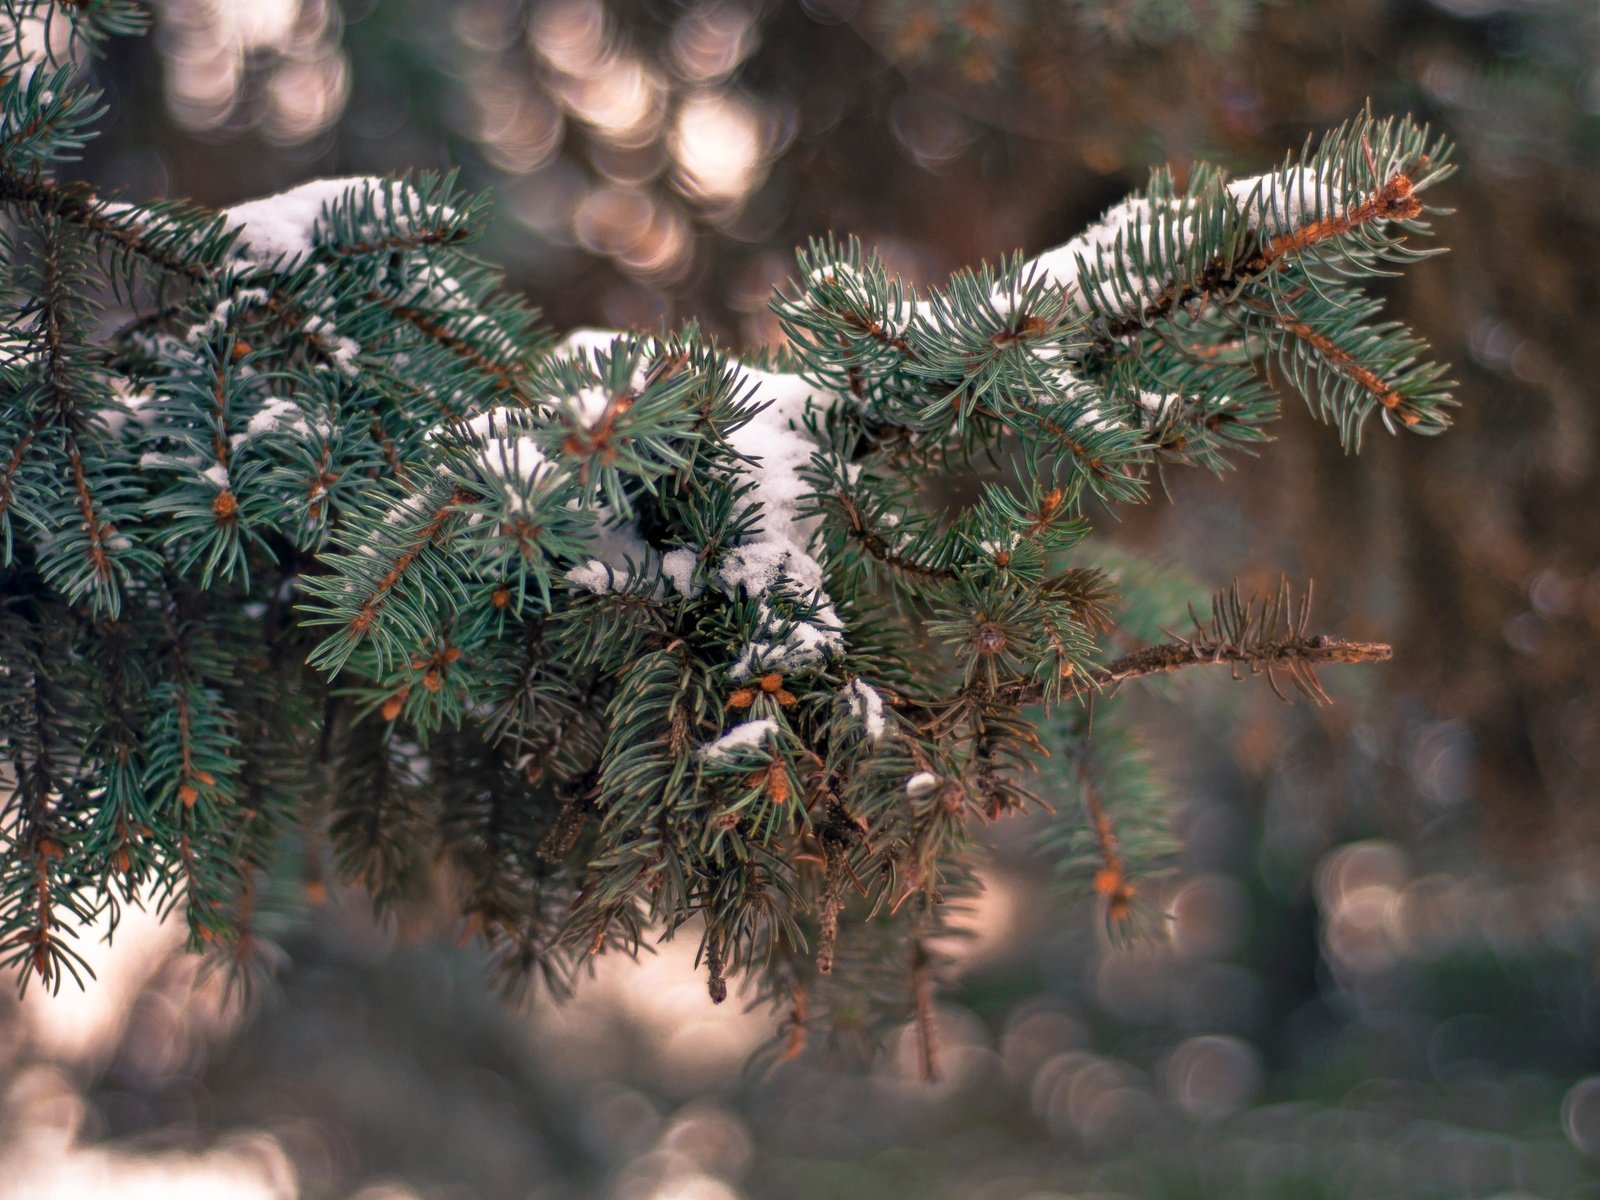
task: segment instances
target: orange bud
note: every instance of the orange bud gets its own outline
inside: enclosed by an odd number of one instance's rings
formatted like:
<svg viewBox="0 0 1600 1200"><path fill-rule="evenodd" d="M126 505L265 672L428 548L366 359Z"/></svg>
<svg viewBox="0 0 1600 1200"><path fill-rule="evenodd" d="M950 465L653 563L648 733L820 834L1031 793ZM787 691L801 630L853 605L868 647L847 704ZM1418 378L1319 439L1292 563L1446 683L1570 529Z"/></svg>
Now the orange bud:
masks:
<svg viewBox="0 0 1600 1200"><path fill-rule="evenodd" d="M791 796L790 784L787 772L781 763L774 762L767 770L767 792L776 804L785 804Z"/></svg>
<svg viewBox="0 0 1600 1200"><path fill-rule="evenodd" d="M194 778L198 780L201 784L208 786L213 786L217 783L214 775L207 771L202 770L194 773Z"/></svg>
<svg viewBox="0 0 1600 1200"><path fill-rule="evenodd" d="M508 606L510 599L510 594L509 589L503 586L498 586L493 591L491 595L491 601L494 607L498 609L503 609Z"/></svg>
<svg viewBox="0 0 1600 1200"><path fill-rule="evenodd" d="M409 694L409 688L403 688L386 700L382 708L382 716L387 721L393 721L399 716L405 701Z"/></svg>
<svg viewBox="0 0 1600 1200"><path fill-rule="evenodd" d="M744 709L750 707L757 694L755 689L747 688L735 691L726 702L725 709Z"/></svg>
<svg viewBox="0 0 1600 1200"><path fill-rule="evenodd" d="M781 673L774 672L761 677L759 683L762 690L770 694L778 692L782 688L783 678Z"/></svg>
<svg viewBox="0 0 1600 1200"><path fill-rule="evenodd" d="M241 341L236 341L232 348L231 354L233 361L238 362L250 354L252 350L248 343Z"/></svg>
<svg viewBox="0 0 1600 1200"><path fill-rule="evenodd" d="M423 677L422 681L425 688L430 694L436 694L442 689L442 682L437 670L430 669Z"/></svg>
<svg viewBox="0 0 1600 1200"><path fill-rule="evenodd" d="M459 647L451 646L444 653L444 658L447 663L453 663L459 660L462 656L463 652Z"/></svg>
<svg viewBox="0 0 1600 1200"><path fill-rule="evenodd" d="M1108 898L1107 915L1111 921L1119 923L1126 921L1132 916L1133 907L1132 900L1134 889L1130 886L1114 893Z"/></svg>
<svg viewBox="0 0 1600 1200"><path fill-rule="evenodd" d="M178 796L183 806L187 809L192 808L198 799L199 793L193 786L185 783L178 790Z"/></svg>
<svg viewBox="0 0 1600 1200"><path fill-rule="evenodd" d="M305 899L310 905L320 907L326 902L327 896L326 885L319 879L305 881L304 890Z"/></svg>
<svg viewBox="0 0 1600 1200"><path fill-rule="evenodd" d="M220 520L227 520L236 514L238 507L237 499L231 490L225 489L217 494L212 503L212 509L215 516Z"/></svg>

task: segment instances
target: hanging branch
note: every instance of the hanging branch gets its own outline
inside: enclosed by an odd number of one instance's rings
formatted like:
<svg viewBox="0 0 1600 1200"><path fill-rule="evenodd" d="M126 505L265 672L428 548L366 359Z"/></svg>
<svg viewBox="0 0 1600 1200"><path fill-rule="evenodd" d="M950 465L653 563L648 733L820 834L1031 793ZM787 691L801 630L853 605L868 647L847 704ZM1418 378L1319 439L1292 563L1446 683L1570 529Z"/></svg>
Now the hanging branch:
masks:
<svg viewBox="0 0 1600 1200"><path fill-rule="evenodd" d="M449 176L317 181L225 210L108 201L60 174L90 134L101 103L70 64L37 60L0 79L0 248L0 760L14 765L17 826L0 857L0 957L25 975L59 981L72 928L142 887L187 912L193 941L255 958L273 895L257 883L284 831L325 832L340 876L384 907L446 902L514 988L537 975L559 990L608 947L626 953L697 920L708 990L719 1001L746 981L788 1011L789 1058L821 1022L851 1021L864 1033L911 1014L921 1070L937 1073L932 939L988 824L1039 806L1068 814L1097 848L1096 888L1114 919L1130 906L1145 844L1123 801L1143 790L1132 750L1100 746L1080 811L1036 767L1054 720L1144 677L1215 664L1324 704L1321 667L1387 660L1390 648L1310 631L1310 595L1219 593L1208 620L1170 636L1190 587L1088 535L1108 507L1146 501L1159 471L1186 464L1219 471L1263 442L1280 404L1260 369L1270 359L1351 445L1372 414L1394 432L1443 430L1453 400L1418 338L1379 315L1368 281L1423 255L1428 192L1448 174L1447 147L1414 122L1363 115L1269 173L1242 179L1193 163L1181 187L1165 172L1066 245L912 289L855 241L813 243L773 305L792 351L757 361L732 356L693 325L649 334L583 330L557 342L465 247L485 213ZM131 6L102 0L48 10L89 42L118 31ZM44 0L11 0L7 20L45 13Z"/></svg>

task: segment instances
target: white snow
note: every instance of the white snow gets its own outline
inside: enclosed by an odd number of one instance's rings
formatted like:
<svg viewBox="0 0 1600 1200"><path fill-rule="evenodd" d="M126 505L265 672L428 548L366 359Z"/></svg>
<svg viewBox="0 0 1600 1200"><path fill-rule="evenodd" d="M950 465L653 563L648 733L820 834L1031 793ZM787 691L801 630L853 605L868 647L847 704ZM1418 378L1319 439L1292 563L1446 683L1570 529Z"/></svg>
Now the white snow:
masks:
<svg viewBox="0 0 1600 1200"><path fill-rule="evenodd" d="M1073 239L1036 257L1023 267L1022 278L1041 277L1073 294L1080 308L1086 307L1079 286L1084 269L1094 270L1113 261L1119 248L1128 246L1137 234L1148 242L1167 209L1153 210L1151 202L1143 197L1130 197L1108 210L1097 222ZM1153 295L1165 281L1146 279L1139 282L1138 291L1146 296ZM1132 308L1135 297L1115 296Z"/></svg>
<svg viewBox="0 0 1600 1200"><path fill-rule="evenodd" d="M785 589L817 605L816 623L794 622L791 627L765 604L762 633L744 648L729 676L738 681L758 669L788 671L809 667L843 650L842 624L825 592L822 567L808 552L818 518L799 516L801 498L813 490L800 473L817 447L805 431L804 418L809 408L820 412L838 402L839 397L793 374L780 374L739 365L736 385L752 404L767 405L728 437L732 447L751 461L740 472L755 484L750 501L760 505L760 527L749 540L724 556L716 577L731 596L741 589L749 596L762 596Z"/></svg>
<svg viewBox="0 0 1600 1200"><path fill-rule="evenodd" d="M335 338L331 356L340 373L349 378L354 378L358 373L356 359L361 350L360 345L352 339L341 335Z"/></svg>
<svg viewBox="0 0 1600 1200"><path fill-rule="evenodd" d="M581 426L586 429L591 429L601 420L612 400L612 393L603 387L591 385L583 388L566 399L566 406L574 415Z"/></svg>
<svg viewBox="0 0 1600 1200"><path fill-rule="evenodd" d="M637 574L648 575L660 574L660 556L644 542L631 522L618 520L607 506L601 505L596 507L597 531L595 546L596 556L568 571L566 576L572 583L596 594L619 591L631 586ZM651 594L658 599L664 593L659 582ZM577 508L577 501L572 501L570 507Z"/></svg>
<svg viewBox="0 0 1600 1200"><path fill-rule="evenodd" d="M190 327L186 332L185 341L192 345L197 345L221 334L233 318L234 310L264 305L269 301L267 290L260 288L244 288L238 290L233 296L223 299L215 305L206 320Z"/></svg>
<svg viewBox="0 0 1600 1200"><path fill-rule="evenodd" d="M373 196L380 212L387 208L390 194L382 179L371 177L349 177L311 181L275 195L237 205L223 211L222 216L229 227L240 231L236 246L248 251L267 265L286 268L309 254L314 246L318 227L328 210L348 197Z"/></svg>
<svg viewBox="0 0 1600 1200"><path fill-rule="evenodd" d="M1005 535L1004 540L982 539L979 544L981 550L991 557L996 557L1002 554L1009 553L1015 549L1019 539L1018 535L1013 532Z"/></svg>
<svg viewBox="0 0 1600 1200"><path fill-rule="evenodd" d="M592 559L569 570L565 577L575 585L596 594L603 594L619 590L617 575L612 567L599 559ZM627 584L624 578L621 585Z"/></svg>
<svg viewBox="0 0 1600 1200"><path fill-rule="evenodd" d="M858 678L853 679L846 690L852 713L864 726L869 740L875 743L882 739L887 729L883 698L874 688Z"/></svg>
<svg viewBox="0 0 1600 1200"><path fill-rule="evenodd" d="M1150 424L1155 424L1167 418L1182 403L1183 395L1176 393L1159 393L1141 389L1136 392L1135 399L1143 413L1147 415Z"/></svg>
<svg viewBox="0 0 1600 1200"><path fill-rule="evenodd" d="M917 798L927 795L939 786L940 780L938 776L930 772L920 772L910 776L905 785L905 791L909 798Z"/></svg>
<svg viewBox="0 0 1600 1200"><path fill-rule="evenodd" d="M793 374L778 374L740 365L736 371L736 387L741 393L753 390L749 403L767 406L729 436L729 442L739 454L758 460L754 466L746 467L744 473L759 485L754 497L761 503L765 524L771 527L764 540L783 540L803 553L816 520L802 521L795 514L801 496L812 490L799 475L816 448L804 429L803 419L810 404L820 413L836 404L839 397Z"/></svg>
<svg viewBox="0 0 1600 1200"><path fill-rule="evenodd" d="M824 606L818 615L826 624L820 626L806 621L786 620L764 603L760 607L763 636L747 643L729 674L731 679L738 681L754 675L775 671L786 673L812 666L843 650L843 634L837 616L831 605Z"/></svg>
<svg viewBox="0 0 1600 1200"><path fill-rule="evenodd" d="M660 568L663 575L680 594L692 597L698 594L701 589L694 583L694 574L698 559L694 552L686 548L679 548L667 552L661 559Z"/></svg>
<svg viewBox="0 0 1600 1200"><path fill-rule="evenodd" d="M247 423L246 437L259 437L274 433L285 432L306 435L312 433L312 428L301 409L293 400L281 397L269 397Z"/></svg>
<svg viewBox="0 0 1600 1200"><path fill-rule="evenodd" d="M806 279L807 284L814 287L820 285L836 285L844 288L859 283L862 278L861 273L849 263L838 263L825 265L815 268L808 273Z"/></svg>
<svg viewBox="0 0 1600 1200"><path fill-rule="evenodd" d="M778 726L776 720L768 718L743 723L734 727L712 742L700 748L699 754L704 758L716 760L742 749L762 747L770 737L777 733Z"/></svg>
<svg viewBox="0 0 1600 1200"><path fill-rule="evenodd" d="M428 510L428 498L420 492L411 492L398 501L386 514L385 523L392 525L403 525L425 515ZM363 552L369 552L371 548L363 546Z"/></svg>
<svg viewBox="0 0 1600 1200"><path fill-rule="evenodd" d="M569 332L557 345L554 351L554 356L592 360L597 353L609 353L616 342L623 335L616 331L585 327L580 327Z"/></svg>
<svg viewBox="0 0 1600 1200"><path fill-rule="evenodd" d="M570 333L558 343L554 353L557 358L563 357L596 366L600 355L609 354L622 335L617 332L590 328L580 328ZM573 413L584 428L592 428L603 416L615 393L597 384L580 389L577 394L564 399L565 406ZM646 388L648 360L656 345L654 339L645 338L641 341L642 351L628 384L636 394Z"/></svg>
<svg viewBox="0 0 1600 1200"><path fill-rule="evenodd" d="M512 436L511 430L515 428L515 415L524 410L499 408L490 410L467 422L460 428L477 443L476 461L485 473L510 485L517 484L531 486L553 468L533 437L522 435ZM514 505L521 502L521 494L515 486L508 486L507 493Z"/></svg>
<svg viewBox="0 0 1600 1200"><path fill-rule="evenodd" d="M201 473L203 477L220 491L228 490L230 486L230 480L228 468L220 463L215 463Z"/></svg>
<svg viewBox="0 0 1600 1200"><path fill-rule="evenodd" d="M358 372L356 360L361 351L361 345L353 339L339 333L333 322L323 317L313 314L306 318L303 328L306 333L320 341L333 361L335 368L347 378L354 378Z"/></svg>
<svg viewBox="0 0 1600 1200"><path fill-rule="evenodd" d="M1251 230L1261 229L1270 236L1301 226L1314 218L1317 213L1337 212L1342 208L1343 190L1334 176L1325 180L1314 168L1294 167L1289 169L1235 180L1226 189L1244 215Z"/></svg>
<svg viewBox="0 0 1600 1200"><path fill-rule="evenodd" d="M108 432L113 436L120 437L128 424L143 425L151 416L146 407L155 396L149 388L136 388L128 379L119 376L112 379L112 394L118 406L107 410L103 415Z"/></svg>
<svg viewBox="0 0 1600 1200"><path fill-rule="evenodd" d="M758 595L767 591L776 583L789 554L789 547L767 542L756 542L737 547L726 554L718 570L718 578L730 592L742 586L750 595Z"/></svg>

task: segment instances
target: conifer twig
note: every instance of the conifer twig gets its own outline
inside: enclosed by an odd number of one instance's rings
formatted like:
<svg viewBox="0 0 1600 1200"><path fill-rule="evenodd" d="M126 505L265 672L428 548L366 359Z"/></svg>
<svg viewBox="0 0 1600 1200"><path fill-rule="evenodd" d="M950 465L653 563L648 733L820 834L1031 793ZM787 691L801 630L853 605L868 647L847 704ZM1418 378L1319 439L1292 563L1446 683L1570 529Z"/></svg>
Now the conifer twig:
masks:
<svg viewBox="0 0 1600 1200"><path fill-rule="evenodd" d="M1388 644L1346 640L1332 635L1307 633L1311 595L1310 588L1296 601L1284 581L1271 598L1244 598L1237 585L1214 596L1212 620L1203 626L1197 618L1192 635L1144 647L1077 674L1055 692L1062 698L1079 697L1117 688L1129 680L1201 666L1228 665L1237 680L1242 669L1253 675L1265 675L1276 694L1288 701L1277 682L1278 673L1286 674L1297 690L1318 705L1332 701L1317 679L1316 668L1327 665L1389 661L1393 652ZM1018 679L982 693L986 698L1009 704L1034 704L1046 698L1042 685Z"/></svg>
<svg viewBox="0 0 1600 1200"><path fill-rule="evenodd" d="M1089 673L1088 678L1074 683L1069 690L1074 695L1081 695L1152 674L1169 673L1193 666L1228 665L1236 670L1246 666L1252 674L1269 673L1276 669L1304 673L1319 665L1389 661L1393 650L1388 644L1350 641L1329 635L1317 635L1310 638L1295 638L1244 645L1210 645L1200 640L1182 640L1149 646L1121 657ZM1328 698L1319 688L1313 693L1320 703Z"/></svg>
<svg viewBox="0 0 1600 1200"><path fill-rule="evenodd" d="M211 275L205 264L185 259L181 254L154 244L145 233L133 226L110 219L103 209L101 201L87 185L74 182L58 182L32 174L22 175L0 163L0 202L24 204L43 214L59 217L140 257L170 274L181 276L195 283L205 282Z"/></svg>
<svg viewBox="0 0 1600 1200"><path fill-rule="evenodd" d="M1398 172L1362 200L1349 207L1345 212L1314 220L1290 230L1231 262L1213 262L1196 277L1186 281L1176 281L1139 312L1107 322L1106 335L1114 339L1139 332L1178 310L1219 295L1234 295L1245 285L1258 280L1286 260L1313 247L1378 220L1403 220L1417 217L1423 207L1410 176Z"/></svg>

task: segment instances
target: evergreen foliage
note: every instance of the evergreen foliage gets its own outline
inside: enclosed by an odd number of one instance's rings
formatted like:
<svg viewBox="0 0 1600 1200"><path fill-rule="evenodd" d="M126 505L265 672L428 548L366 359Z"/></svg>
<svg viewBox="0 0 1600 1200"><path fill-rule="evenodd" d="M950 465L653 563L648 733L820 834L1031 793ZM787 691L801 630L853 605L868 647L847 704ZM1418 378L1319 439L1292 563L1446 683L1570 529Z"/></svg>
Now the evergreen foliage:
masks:
<svg viewBox="0 0 1600 1200"><path fill-rule="evenodd" d="M1129 679L1225 662L1322 700L1318 666L1386 658L1387 648L1312 634L1305 601L1224 593L1188 636L1174 639L1186 590L1087 536L1091 517L1144 498L1167 466L1223 467L1261 443L1278 408L1273 367L1352 448L1375 416L1388 430L1442 431L1452 401L1424 346L1363 291L1364 282L1426 254L1424 192L1448 173L1448 147L1408 120L1361 115L1263 176L1239 180L1197 164L1181 186L1165 172L1067 246L914 290L854 241L813 243L775 304L788 347L759 365L737 360L697 330L574 334L558 343L466 248L484 213L446 177L324 181L222 212L102 197L61 175L101 107L82 66L97 39L138 27L131 4L6 2L0 108L0 768L8 772L0 931L8 962L52 987L76 971L73 924L149 897L185 912L193 942L252 963L257 888L296 858L314 883L325 840L336 871L389 909L446 897L515 986L537 971L558 989L605 950L628 952L693 920L714 998L738 975L790 1011L788 1054L815 1022L866 1027L884 1012L929 1011L945 912L973 883L985 823L1043 806L1033 775L1046 740L1057 750L1045 781L1059 808L1044 845L1068 863L1083 849L1113 926L1129 923L1143 861L1160 853L1159 801L1110 698Z"/></svg>

